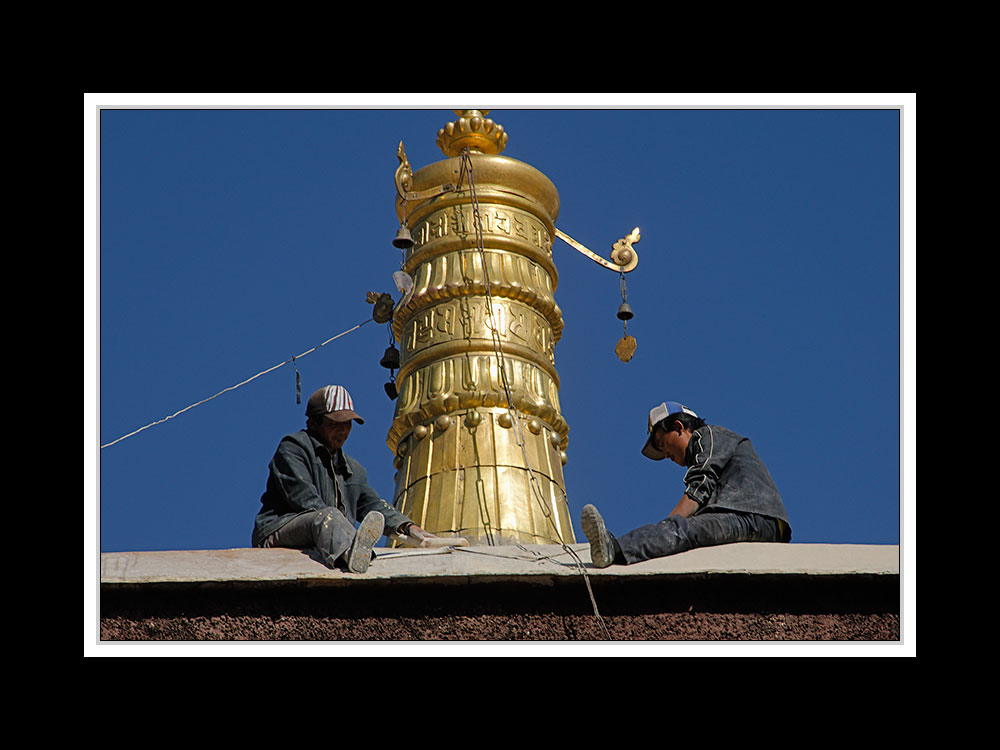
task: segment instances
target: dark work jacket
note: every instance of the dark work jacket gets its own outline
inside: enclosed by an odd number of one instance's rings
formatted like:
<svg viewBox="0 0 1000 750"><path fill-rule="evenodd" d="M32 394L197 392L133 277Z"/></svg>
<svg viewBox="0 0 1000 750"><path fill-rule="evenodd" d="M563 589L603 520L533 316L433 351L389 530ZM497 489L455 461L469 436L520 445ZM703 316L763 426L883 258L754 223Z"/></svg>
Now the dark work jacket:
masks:
<svg viewBox="0 0 1000 750"><path fill-rule="evenodd" d="M770 474L748 439L720 426L707 425L694 431L686 451L685 463L688 468L684 478L687 495L700 506L694 515L714 510L729 510L759 514L780 520L788 527L789 521L780 494ZM790 525L787 530L790 536Z"/></svg>
<svg viewBox="0 0 1000 750"><path fill-rule="evenodd" d="M356 522L375 509L385 515L385 534L394 531L402 524L410 520L384 500L369 486L365 469L354 459L341 450L332 453L304 429L286 436L282 439L270 463L266 489L261 498L261 508L255 519L252 537L252 546L261 546L267 537L301 512L309 510L322 510L328 507L338 507L352 524ZM338 504L338 483L340 488Z"/></svg>

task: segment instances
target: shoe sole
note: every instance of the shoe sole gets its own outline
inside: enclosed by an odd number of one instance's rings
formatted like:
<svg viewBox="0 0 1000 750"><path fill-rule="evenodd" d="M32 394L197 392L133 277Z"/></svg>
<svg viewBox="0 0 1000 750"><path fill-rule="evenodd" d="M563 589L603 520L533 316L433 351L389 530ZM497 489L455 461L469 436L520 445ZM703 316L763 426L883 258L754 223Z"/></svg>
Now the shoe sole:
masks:
<svg viewBox="0 0 1000 750"><path fill-rule="evenodd" d="M360 524L351 548L348 560L348 571L355 573L366 573L371 561L372 550L384 530L384 517L380 513L373 511L366 516Z"/></svg>
<svg viewBox="0 0 1000 750"><path fill-rule="evenodd" d="M595 506L587 504L583 509L581 515L581 525L585 535L590 543L591 558L594 566L598 568L608 567L611 563L607 542L606 529L603 520Z"/></svg>

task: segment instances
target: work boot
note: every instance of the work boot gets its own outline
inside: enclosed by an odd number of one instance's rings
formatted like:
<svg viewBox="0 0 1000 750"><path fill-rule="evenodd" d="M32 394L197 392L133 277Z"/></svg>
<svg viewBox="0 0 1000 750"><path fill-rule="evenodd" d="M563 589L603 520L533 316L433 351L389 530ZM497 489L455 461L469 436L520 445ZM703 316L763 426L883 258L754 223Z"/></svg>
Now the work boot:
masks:
<svg viewBox="0 0 1000 750"><path fill-rule="evenodd" d="M582 510L581 517L581 526L590 544L592 564L597 568L604 568L610 566L615 560L617 550L613 536L607 531L602 517L596 507L591 504L586 504Z"/></svg>
<svg viewBox="0 0 1000 750"><path fill-rule="evenodd" d="M350 572L357 573L364 573L368 570L372 556L372 550L378 540L383 535L385 519L383 515L375 510L366 515L360 524L347 556L347 567Z"/></svg>

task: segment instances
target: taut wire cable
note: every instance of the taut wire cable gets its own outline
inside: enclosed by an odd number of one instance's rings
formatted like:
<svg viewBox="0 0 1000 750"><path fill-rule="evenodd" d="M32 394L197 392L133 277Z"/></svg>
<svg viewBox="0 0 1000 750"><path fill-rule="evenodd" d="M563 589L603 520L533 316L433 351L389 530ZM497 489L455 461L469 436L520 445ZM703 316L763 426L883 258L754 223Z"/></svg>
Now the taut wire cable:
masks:
<svg viewBox="0 0 1000 750"><path fill-rule="evenodd" d="M335 340L371 322L372 318L370 318L340 333L302 353L260 372L245 380L232 386L228 387L209 397L188 406L168 416L144 426L101 446L101 449L108 447L151 427L165 422L189 410L205 403L225 393L236 389L291 362L294 366L295 361L313 352Z"/></svg>

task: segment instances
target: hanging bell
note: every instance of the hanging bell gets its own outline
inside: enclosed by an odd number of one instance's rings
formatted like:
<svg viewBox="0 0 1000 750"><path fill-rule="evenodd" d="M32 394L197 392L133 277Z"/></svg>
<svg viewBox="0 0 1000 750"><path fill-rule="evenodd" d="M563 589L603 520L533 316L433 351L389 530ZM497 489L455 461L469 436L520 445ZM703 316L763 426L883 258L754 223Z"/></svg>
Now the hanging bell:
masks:
<svg viewBox="0 0 1000 750"><path fill-rule="evenodd" d="M386 369L395 370L399 368L400 362L400 357L399 352L394 345L387 347L379 364Z"/></svg>
<svg viewBox="0 0 1000 750"><path fill-rule="evenodd" d="M624 321L631 320L634 316L634 314L627 302L623 302L620 306L617 313L617 318Z"/></svg>
<svg viewBox="0 0 1000 750"><path fill-rule="evenodd" d="M395 237L392 242L393 246L397 248L407 250L413 247L414 243L407 225L402 225L397 232Z"/></svg>

